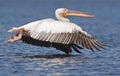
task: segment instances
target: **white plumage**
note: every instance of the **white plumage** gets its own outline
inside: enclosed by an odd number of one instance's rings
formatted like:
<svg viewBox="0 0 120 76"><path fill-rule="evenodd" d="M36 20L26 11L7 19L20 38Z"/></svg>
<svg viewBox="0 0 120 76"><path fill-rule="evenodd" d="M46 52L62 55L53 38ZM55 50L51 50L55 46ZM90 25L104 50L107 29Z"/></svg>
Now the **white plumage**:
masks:
<svg viewBox="0 0 120 76"><path fill-rule="evenodd" d="M57 10L56 11L56 16L58 20L50 19L52 18L40 20L32 22L17 28L13 28L8 31L16 34L17 35L13 37L13 35L6 43L13 42L20 39L24 42L35 45L49 47L53 47L66 53L69 54L74 50L77 52L81 52L78 50L83 48L80 46L82 46L90 50L93 50L94 52L94 49L100 50L100 48L103 48L103 43L100 42L96 40L90 35L84 31L83 32L82 28L75 24L70 22L69 19L63 17L66 16L78 16L89 17L93 17L95 16L86 13L75 11L71 11L65 8L61 8Z"/></svg>
<svg viewBox="0 0 120 76"><path fill-rule="evenodd" d="M40 20L29 23L20 27L11 29L11 32L17 33L13 30L16 30L17 32L18 28L20 28L18 29L23 28L27 31L33 31L34 33L37 32L43 32L50 33L48 32L55 33L66 33L64 32L69 33L71 33L75 31L81 31L83 33L88 34L86 32L82 30L82 28L77 25L73 23L67 22L59 21L52 19L42 19L44 20Z"/></svg>

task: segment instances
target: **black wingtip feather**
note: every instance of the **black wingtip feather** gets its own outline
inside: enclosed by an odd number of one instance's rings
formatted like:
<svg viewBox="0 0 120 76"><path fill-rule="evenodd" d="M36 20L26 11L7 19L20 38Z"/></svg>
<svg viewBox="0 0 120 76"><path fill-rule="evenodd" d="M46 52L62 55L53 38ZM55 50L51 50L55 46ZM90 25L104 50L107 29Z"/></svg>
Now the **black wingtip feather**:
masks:
<svg viewBox="0 0 120 76"><path fill-rule="evenodd" d="M80 49L84 49L84 48L76 44L72 45Z"/></svg>
<svg viewBox="0 0 120 76"><path fill-rule="evenodd" d="M76 48L78 47L73 46L72 47L76 52L81 53L83 52L81 52Z"/></svg>
<svg viewBox="0 0 120 76"><path fill-rule="evenodd" d="M71 45L67 44L54 43L50 42L37 40L30 37L24 36L23 36L21 40L26 43L29 44L38 46L47 47L52 47L58 49L56 50L60 50L64 52L68 55L72 52Z"/></svg>

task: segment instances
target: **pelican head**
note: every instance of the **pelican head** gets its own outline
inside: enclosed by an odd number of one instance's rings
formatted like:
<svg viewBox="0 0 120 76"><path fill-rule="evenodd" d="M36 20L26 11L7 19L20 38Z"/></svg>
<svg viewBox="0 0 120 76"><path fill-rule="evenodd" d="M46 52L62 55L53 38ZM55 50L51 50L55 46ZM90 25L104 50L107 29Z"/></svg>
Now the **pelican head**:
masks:
<svg viewBox="0 0 120 76"><path fill-rule="evenodd" d="M60 8L56 10L55 13L58 20L64 21L68 21L69 23L69 19L65 18L65 16L74 16L83 17L90 18L94 18L95 16L84 12L72 10L70 10L66 8Z"/></svg>

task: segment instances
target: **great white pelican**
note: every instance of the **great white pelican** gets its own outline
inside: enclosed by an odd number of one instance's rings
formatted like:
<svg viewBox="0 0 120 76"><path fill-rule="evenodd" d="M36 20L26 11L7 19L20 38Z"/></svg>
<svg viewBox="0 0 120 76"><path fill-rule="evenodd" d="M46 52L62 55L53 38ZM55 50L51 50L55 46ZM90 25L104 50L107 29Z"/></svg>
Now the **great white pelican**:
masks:
<svg viewBox="0 0 120 76"><path fill-rule="evenodd" d="M67 18L64 17L67 16L76 16L89 18L93 18L96 16L87 13L73 10L71 10L64 8L60 8L56 10L55 13L57 20L50 18L36 21L32 22L29 23L19 27L15 27L7 31L9 32L13 32L15 35L16 36L11 36L6 42L6 43L10 43L14 42L18 40L21 40L26 43L39 46L49 47L53 47L64 52L69 55L73 51L77 51L75 52L82 53L78 50L85 48L92 51L98 50L99 51L104 48L104 44L101 42L92 37L91 35L84 31L81 27L74 23L70 22L71 21Z"/></svg>

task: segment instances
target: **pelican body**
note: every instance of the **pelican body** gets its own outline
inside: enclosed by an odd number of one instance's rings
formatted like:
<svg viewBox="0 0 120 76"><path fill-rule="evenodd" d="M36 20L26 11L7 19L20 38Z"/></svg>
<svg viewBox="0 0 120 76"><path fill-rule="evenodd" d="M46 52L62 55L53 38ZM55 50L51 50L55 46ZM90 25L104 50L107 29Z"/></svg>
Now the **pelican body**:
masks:
<svg viewBox="0 0 120 76"><path fill-rule="evenodd" d="M80 28L77 24L70 22L70 20L64 17L67 16L74 16L87 17L92 18L96 16L87 13L73 10L71 10L64 8L60 8L55 11L56 18L59 20L57 20L50 18L36 21L32 22L29 23L20 27L10 29L8 32L12 32L16 35L15 36L11 36L6 42L6 43L10 43L14 42L18 40L21 40L26 43L39 46L49 47L53 47L64 52L69 55L73 51L77 51L75 52L82 53L78 50L85 48L89 50L95 51L93 50L100 50L105 47L102 46L105 45L101 42L95 39L89 34Z"/></svg>

